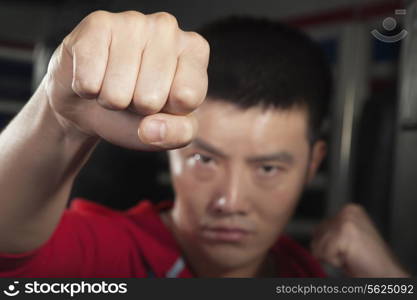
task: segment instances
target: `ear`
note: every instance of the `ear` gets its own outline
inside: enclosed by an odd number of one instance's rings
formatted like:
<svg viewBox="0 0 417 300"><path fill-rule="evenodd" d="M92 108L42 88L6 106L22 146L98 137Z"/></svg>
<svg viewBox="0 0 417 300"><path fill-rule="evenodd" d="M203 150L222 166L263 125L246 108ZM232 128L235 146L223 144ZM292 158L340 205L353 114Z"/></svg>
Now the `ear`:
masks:
<svg viewBox="0 0 417 300"><path fill-rule="evenodd" d="M307 183L310 183L313 179L316 174L318 169L327 153L327 146L326 142L322 140L317 140L312 147L312 152L311 154L309 166L307 172Z"/></svg>

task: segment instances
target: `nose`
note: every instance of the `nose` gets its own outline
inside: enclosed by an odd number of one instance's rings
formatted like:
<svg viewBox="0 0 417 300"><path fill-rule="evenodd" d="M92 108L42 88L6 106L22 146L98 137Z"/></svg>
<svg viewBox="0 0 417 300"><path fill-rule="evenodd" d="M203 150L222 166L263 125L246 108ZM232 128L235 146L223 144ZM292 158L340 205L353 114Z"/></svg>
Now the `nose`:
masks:
<svg viewBox="0 0 417 300"><path fill-rule="evenodd" d="M213 214L220 215L246 215L249 210L248 189L249 185L246 181L244 172L243 172L242 168L235 168L226 172L224 177L220 179L218 191L213 198L210 207Z"/></svg>

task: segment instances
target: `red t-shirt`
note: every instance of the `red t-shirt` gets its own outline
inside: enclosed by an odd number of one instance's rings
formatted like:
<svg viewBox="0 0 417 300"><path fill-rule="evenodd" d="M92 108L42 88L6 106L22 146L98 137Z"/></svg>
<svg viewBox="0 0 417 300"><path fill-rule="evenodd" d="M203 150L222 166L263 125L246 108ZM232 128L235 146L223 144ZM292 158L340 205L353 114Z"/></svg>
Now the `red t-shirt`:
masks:
<svg viewBox="0 0 417 300"><path fill-rule="evenodd" d="M104 206L79 198L72 201L70 208L65 211L56 230L48 241L41 247L31 252L20 254L0 254L0 277L125 277L190 277L194 276L185 262L173 237L159 217L159 211L167 207L167 203L155 205L148 201L141 201L133 208L125 212L115 211ZM308 252L293 240L285 236L281 236L271 250L276 257L278 273L276 277L324 277L325 274L320 265Z"/></svg>

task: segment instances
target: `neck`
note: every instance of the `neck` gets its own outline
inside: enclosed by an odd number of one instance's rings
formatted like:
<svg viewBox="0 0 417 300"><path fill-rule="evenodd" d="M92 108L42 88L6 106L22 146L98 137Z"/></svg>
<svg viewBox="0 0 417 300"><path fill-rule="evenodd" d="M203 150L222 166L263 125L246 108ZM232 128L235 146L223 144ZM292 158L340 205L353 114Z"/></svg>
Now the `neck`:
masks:
<svg viewBox="0 0 417 300"><path fill-rule="evenodd" d="M197 277L222 278L242 278L265 277L276 277L276 272L273 257L266 254L266 255L255 261L249 264L243 266L232 268L226 268L210 263L207 258L200 255L187 255L187 259Z"/></svg>

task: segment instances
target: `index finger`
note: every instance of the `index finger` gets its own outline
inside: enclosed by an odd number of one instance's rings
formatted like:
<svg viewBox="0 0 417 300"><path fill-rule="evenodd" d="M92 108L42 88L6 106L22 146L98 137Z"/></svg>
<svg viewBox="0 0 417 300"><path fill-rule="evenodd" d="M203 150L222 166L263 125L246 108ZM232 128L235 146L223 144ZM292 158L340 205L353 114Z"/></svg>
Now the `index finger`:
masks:
<svg viewBox="0 0 417 300"><path fill-rule="evenodd" d="M94 98L99 94L106 69L109 52L110 39L111 35L107 27L108 21L109 13L102 11L97 11L92 13L83 20L71 34L64 39L63 48L72 59L72 69L73 73L72 80L72 90L82 98Z"/></svg>

